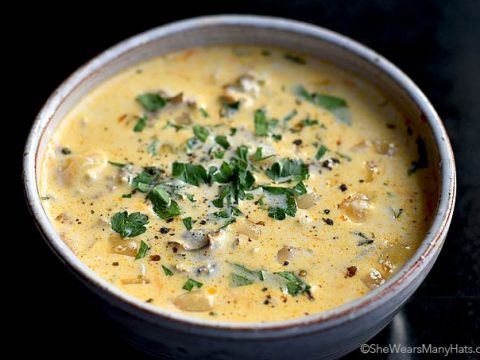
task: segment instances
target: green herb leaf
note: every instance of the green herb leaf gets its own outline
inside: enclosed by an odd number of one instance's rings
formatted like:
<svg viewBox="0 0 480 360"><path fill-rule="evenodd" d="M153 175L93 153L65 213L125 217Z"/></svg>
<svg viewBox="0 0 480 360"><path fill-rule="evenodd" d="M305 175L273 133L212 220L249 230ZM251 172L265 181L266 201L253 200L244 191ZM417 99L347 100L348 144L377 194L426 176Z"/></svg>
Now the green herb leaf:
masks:
<svg viewBox="0 0 480 360"><path fill-rule="evenodd" d="M196 202L195 197L194 199L194 195L190 194L185 194L185 195L189 201L193 203Z"/></svg>
<svg viewBox="0 0 480 360"><path fill-rule="evenodd" d="M222 159L224 157L225 153L225 151L221 150L217 150L212 153L214 157L218 159Z"/></svg>
<svg viewBox="0 0 480 360"><path fill-rule="evenodd" d="M266 170L266 175L272 180L284 182L293 180L296 181L306 180L309 177L308 168L301 160L296 160L285 158L278 162L274 163L271 167Z"/></svg>
<svg viewBox="0 0 480 360"><path fill-rule="evenodd" d="M416 140L418 155L419 155L418 160L412 162L411 166L408 170L407 172L408 176L410 176L415 173L420 169L425 168L427 168L429 164L428 159L428 157L426 147L424 140L420 137L419 136Z"/></svg>
<svg viewBox="0 0 480 360"><path fill-rule="evenodd" d="M137 260L145 257L147 253L150 248L146 243L142 240L140 244L140 246L137 254L135 258L135 260Z"/></svg>
<svg viewBox="0 0 480 360"><path fill-rule="evenodd" d="M294 296L304 293L309 292L311 287L298 277L291 272L284 271L280 272L273 273L281 278L282 288L287 291L289 295Z"/></svg>
<svg viewBox="0 0 480 360"><path fill-rule="evenodd" d="M162 219L164 220L172 218L181 214L181 210L177 202L173 200L172 199L169 207L164 207L158 206L154 204L154 208L153 209L158 216Z"/></svg>
<svg viewBox="0 0 480 360"><path fill-rule="evenodd" d="M237 263L230 263L230 264L233 268L235 272L236 273L252 281L253 282L259 281L263 281L264 279L264 271L262 270L253 270L249 269L246 267Z"/></svg>
<svg viewBox="0 0 480 360"><path fill-rule="evenodd" d="M159 110L165 106L167 102L167 100L158 94L156 93L145 93L136 97L136 100L146 111L151 112L155 112Z"/></svg>
<svg viewBox="0 0 480 360"><path fill-rule="evenodd" d="M283 196L285 201L283 206L276 206L268 208L268 216L276 220L284 220L286 215L293 217L296 215L297 208L295 198L295 192L288 188L283 187L263 186L263 190L273 195L278 196Z"/></svg>
<svg viewBox="0 0 480 360"><path fill-rule="evenodd" d="M218 135L220 136L216 136L215 139L216 143L223 147L224 149L228 149L230 146L229 142L228 141L226 136Z"/></svg>
<svg viewBox="0 0 480 360"><path fill-rule="evenodd" d="M351 161L352 160L351 157L346 154L342 153L338 151L335 151L335 154L339 156L339 157L348 161Z"/></svg>
<svg viewBox="0 0 480 360"><path fill-rule="evenodd" d="M321 145L316 154L315 157L316 160L320 160L325 154L328 150L327 146Z"/></svg>
<svg viewBox="0 0 480 360"><path fill-rule="evenodd" d="M196 165L185 163L174 162L172 166L172 176L194 186L199 186L202 184L207 182L208 178L207 173L204 167L200 165Z"/></svg>
<svg viewBox="0 0 480 360"><path fill-rule="evenodd" d="M134 237L144 233L146 231L146 227L144 225L148 224L149 220L147 215L142 214L138 212L132 213L129 216L128 212L124 211L125 212L116 212L111 219L111 226L114 231L118 233L123 237Z"/></svg>
<svg viewBox="0 0 480 360"><path fill-rule="evenodd" d="M302 182L298 182L292 189L292 190L296 196L300 196L305 194L307 193L307 189L304 183Z"/></svg>
<svg viewBox="0 0 480 360"><path fill-rule="evenodd" d="M118 168L122 168L126 166L128 165L124 163L115 162L111 161L108 161L109 164L113 166L120 167Z"/></svg>
<svg viewBox="0 0 480 360"><path fill-rule="evenodd" d="M187 230L191 230L192 228L192 219L191 217L187 217L187 218L182 219L183 223Z"/></svg>
<svg viewBox="0 0 480 360"><path fill-rule="evenodd" d="M238 287L245 286L253 284L253 281L245 277L233 273L231 274L230 285L232 287Z"/></svg>
<svg viewBox="0 0 480 360"><path fill-rule="evenodd" d="M144 129L147 123L147 121L148 119L146 115L142 115L144 116L139 117L136 124L135 125L133 130L135 131L133 132L142 132Z"/></svg>
<svg viewBox="0 0 480 360"><path fill-rule="evenodd" d="M304 126L311 126L319 124L318 120L313 120L309 118L308 118L301 120L301 122L300 123Z"/></svg>
<svg viewBox="0 0 480 360"><path fill-rule="evenodd" d="M310 93L302 86L298 86L295 90L295 94L299 97L324 109L332 113L335 117L338 122L343 123L347 125L351 125L351 115L347 103L344 99L333 96L317 93Z"/></svg>
<svg viewBox="0 0 480 360"><path fill-rule="evenodd" d="M205 110L207 109L201 108L199 110L203 117L207 118L209 117L209 113Z"/></svg>
<svg viewBox="0 0 480 360"><path fill-rule="evenodd" d="M205 143L205 142L209 135L209 130L206 128L199 125L194 125L193 130L194 134L198 140L199 139L201 142Z"/></svg>
<svg viewBox="0 0 480 360"><path fill-rule="evenodd" d="M149 192L151 188L156 184L160 176L161 172L160 168L154 167L145 167L144 170L131 180L131 184L133 188L145 193Z"/></svg>
<svg viewBox="0 0 480 360"><path fill-rule="evenodd" d="M170 206L172 201L169 194L163 189L161 185L157 185L149 192L148 196L154 205L154 207L165 208L171 207Z"/></svg>
<svg viewBox="0 0 480 360"><path fill-rule="evenodd" d="M185 283L182 288L183 289L189 291L190 291L194 288L193 287L201 288L203 285L202 283L195 280L189 278Z"/></svg>
<svg viewBox="0 0 480 360"><path fill-rule="evenodd" d="M280 134L273 134L272 137L273 140L276 141L281 141L282 139L282 135Z"/></svg>
<svg viewBox="0 0 480 360"><path fill-rule="evenodd" d="M255 135L260 136L268 136L269 132L278 124L278 120L274 119L270 119L270 120L267 119L265 111L261 109L259 109L255 111L254 117Z"/></svg>
<svg viewBox="0 0 480 360"><path fill-rule="evenodd" d="M172 276L174 275L173 271L172 271L168 268L166 266L162 265L162 269L163 269L165 275L168 276Z"/></svg>
<svg viewBox="0 0 480 360"><path fill-rule="evenodd" d="M230 129L230 136L234 136L236 134L237 130L237 129L233 127L231 128Z"/></svg>
<svg viewBox="0 0 480 360"><path fill-rule="evenodd" d="M149 145L147 149L148 153L153 156L157 155L157 149L160 143L161 142L157 139L153 139Z"/></svg>

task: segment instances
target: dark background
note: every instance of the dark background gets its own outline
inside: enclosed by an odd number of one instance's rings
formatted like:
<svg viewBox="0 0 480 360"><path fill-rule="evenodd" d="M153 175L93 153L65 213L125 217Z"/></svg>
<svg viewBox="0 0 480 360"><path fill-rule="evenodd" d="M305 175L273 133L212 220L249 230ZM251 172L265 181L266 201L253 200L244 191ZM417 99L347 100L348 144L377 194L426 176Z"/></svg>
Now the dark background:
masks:
<svg viewBox="0 0 480 360"><path fill-rule="evenodd" d="M456 155L458 178L458 199L451 229L440 257L429 276L392 324L370 342L384 345L390 343L447 345L452 344L480 346L480 189L480 1L388 0L350 1L255 1L234 2L203 2L195 6L187 3L139 2L123 5L119 2L113 7L103 10L87 4L66 2L53 8L28 6L30 16L21 23L29 30L15 40L17 48L9 54L21 63L22 89L14 120L7 124L15 127L17 164L19 174L20 155L31 124L37 112L50 94L71 72L95 55L119 41L143 31L178 19L209 14L232 13L248 13L287 17L320 25L354 38L384 55L408 74L428 96L445 123ZM108 323L91 306L65 269L46 247L35 228L22 199L17 195L14 208L20 209L17 219L22 224L18 230L28 252L28 269L34 271L35 277L30 285L22 283L18 301L29 308L21 313L28 325L28 340L23 347L17 348L20 352L57 358L73 355L82 358L106 356L119 358L144 359L143 355L127 346L113 334ZM353 359L361 356L359 351L347 357ZM23 191L19 182L18 195Z"/></svg>

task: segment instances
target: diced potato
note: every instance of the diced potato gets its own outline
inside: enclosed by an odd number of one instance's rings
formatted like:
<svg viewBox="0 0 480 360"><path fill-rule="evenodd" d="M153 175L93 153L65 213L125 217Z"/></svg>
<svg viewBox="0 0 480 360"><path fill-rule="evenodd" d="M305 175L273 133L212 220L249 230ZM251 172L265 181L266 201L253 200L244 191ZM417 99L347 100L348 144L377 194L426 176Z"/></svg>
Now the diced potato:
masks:
<svg viewBox="0 0 480 360"><path fill-rule="evenodd" d="M369 211L372 206L368 197L364 194L358 193L354 193L346 198L340 205L340 207L344 212L347 217L351 220L355 222L365 222Z"/></svg>
<svg viewBox="0 0 480 360"><path fill-rule="evenodd" d="M123 238L118 234L112 234L109 238L109 244L111 253L133 257L137 255L139 243L135 240L127 238Z"/></svg>
<svg viewBox="0 0 480 360"><path fill-rule="evenodd" d="M196 290L198 291L194 291L182 294L176 297L174 301L175 306L181 310L191 312L201 312L208 311L212 309L214 304L214 296L206 294L204 292Z"/></svg>

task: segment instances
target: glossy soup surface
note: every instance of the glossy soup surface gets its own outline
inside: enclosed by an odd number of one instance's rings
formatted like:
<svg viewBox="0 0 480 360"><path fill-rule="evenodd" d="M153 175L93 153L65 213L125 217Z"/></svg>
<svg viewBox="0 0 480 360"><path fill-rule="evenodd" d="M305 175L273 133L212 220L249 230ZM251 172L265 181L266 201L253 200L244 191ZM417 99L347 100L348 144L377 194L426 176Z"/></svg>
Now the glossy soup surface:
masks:
<svg viewBox="0 0 480 360"><path fill-rule="evenodd" d="M250 47L211 47L192 49L162 56L122 71L86 95L63 120L50 142L43 162L40 187L44 207L62 239L82 261L102 277L130 295L171 312L184 312L191 316L224 321L257 322L295 318L333 308L360 297L383 283L411 257L427 231L433 207L435 183L425 152L423 140L389 101L366 82L330 64L281 50Z"/></svg>

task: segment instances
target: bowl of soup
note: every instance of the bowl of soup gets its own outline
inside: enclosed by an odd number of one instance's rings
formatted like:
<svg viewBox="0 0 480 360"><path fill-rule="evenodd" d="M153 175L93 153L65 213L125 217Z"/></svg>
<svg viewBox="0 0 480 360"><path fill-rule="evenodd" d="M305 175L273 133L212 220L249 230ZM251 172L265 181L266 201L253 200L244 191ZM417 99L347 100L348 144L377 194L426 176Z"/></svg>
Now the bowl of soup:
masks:
<svg viewBox="0 0 480 360"><path fill-rule="evenodd" d="M106 51L75 72L52 94L35 121L25 151L24 174L27 200L38 227L53 252L86 288L131 345L160 358L244 359L254 356L264 359L311 358L336 358L356 348L384 328L426 276L440 251L450 222L455 198L455 166L446 131L430 102L408 77L380 55L343 36L322 28L290 20L255 16L212 16L177 22L140 34Z"/></svg>

